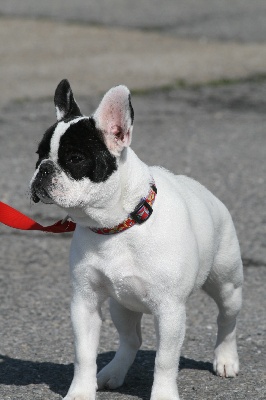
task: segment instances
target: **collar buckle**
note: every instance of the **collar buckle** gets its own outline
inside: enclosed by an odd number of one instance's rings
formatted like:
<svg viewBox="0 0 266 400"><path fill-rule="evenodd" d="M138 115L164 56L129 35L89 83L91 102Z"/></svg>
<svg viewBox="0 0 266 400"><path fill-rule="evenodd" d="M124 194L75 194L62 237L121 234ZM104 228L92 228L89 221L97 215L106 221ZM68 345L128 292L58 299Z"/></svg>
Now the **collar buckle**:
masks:
<svg viewBox="0 0 266 400"><path fill-rule="evenodd" d="M151 215L153 211L153 209L149 203L145 200L140 203L139 203L135 209L131 214L130 212L130 216L136 223L141 224L148 220Z"/></svg>

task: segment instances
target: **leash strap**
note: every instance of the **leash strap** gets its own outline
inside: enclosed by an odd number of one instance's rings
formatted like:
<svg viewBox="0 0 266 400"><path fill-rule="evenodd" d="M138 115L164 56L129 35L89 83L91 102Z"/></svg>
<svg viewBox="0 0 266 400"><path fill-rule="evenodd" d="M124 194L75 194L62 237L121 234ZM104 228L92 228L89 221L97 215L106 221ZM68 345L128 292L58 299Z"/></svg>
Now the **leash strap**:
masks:
<svg viewBox="0 0 266 400"><path fill-rule="evenodd" d="M52 233L57 233L74 232L76 224L71 221L66 221L64 222L60 220L54 224L49 226L43 226L27 216L17 210L2 202L0 202L0 222L12 228L23 230L34 230Z"/></svg>

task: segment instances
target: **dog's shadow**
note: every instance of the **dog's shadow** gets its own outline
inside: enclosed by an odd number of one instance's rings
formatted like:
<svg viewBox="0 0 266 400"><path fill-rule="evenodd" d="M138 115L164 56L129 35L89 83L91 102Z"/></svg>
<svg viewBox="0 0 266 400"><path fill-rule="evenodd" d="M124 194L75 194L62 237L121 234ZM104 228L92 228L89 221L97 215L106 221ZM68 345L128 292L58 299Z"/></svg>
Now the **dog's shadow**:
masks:
<svg viewBox="0 0 266 400"><path fill-rule="evenodd" d="M69 387L73 376L73 364L66 365L47 362L38 362L16 359L6 356L0 355L0 384L5 385L12 385L23 386L33 384L45 384L49 386L50 390L64 397ZM117 393L134 395L144 399L149 399L153 378L155 351L139 351L137 355L136 359L127 376L123 386L113 391ZM179 366L180 370L187 369L206 370L212 372L212 364L208 362L197 361L183 357L181 357ZM110 361L114 356L115 352L107 352L98 355L97 363L99 370Z"/></svg>

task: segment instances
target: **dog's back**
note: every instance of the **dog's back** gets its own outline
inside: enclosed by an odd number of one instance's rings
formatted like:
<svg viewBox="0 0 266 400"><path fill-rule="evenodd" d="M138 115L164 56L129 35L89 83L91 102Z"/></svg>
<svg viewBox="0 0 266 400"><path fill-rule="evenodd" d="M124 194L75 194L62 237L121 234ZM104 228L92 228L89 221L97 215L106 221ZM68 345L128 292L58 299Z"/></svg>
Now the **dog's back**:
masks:
<svg viewBox="0 0 266 400"><path fill-rule="evenodd" d="M199 271L195 287L201 287L204 283L211 269L216 267L222 264L224 274L228 266L233 262L241 263L240 249L233 222L230 213L223 203L205 187L193 179L182 175L176 175L160 167L151 167L151 171L158 187L158 206L160 209L161 219L168 221L168 234L172 236L176 233L178 237L183 235L188 228L192 230L197 242L199 261ZM237 279L242 280L242 275L238 275Z"/></svg>

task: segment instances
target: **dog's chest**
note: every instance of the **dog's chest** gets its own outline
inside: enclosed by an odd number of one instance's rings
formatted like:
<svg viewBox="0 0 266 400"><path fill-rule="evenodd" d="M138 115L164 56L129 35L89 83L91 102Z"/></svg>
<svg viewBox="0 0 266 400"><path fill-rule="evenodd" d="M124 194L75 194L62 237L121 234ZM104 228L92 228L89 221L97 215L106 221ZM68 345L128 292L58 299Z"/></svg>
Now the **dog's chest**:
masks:
<svg viewBox="0 0 266 400"><path fill-rule="evenodd" d="M109 281L108 285L108 291L109 295L127 308L138 312L150 313L152 303L150 298L149 289L146 283L143 278L136 276L132 275L128 275L122 276L122 274L116 277Z"/></svg>
<svg viewBox="0 0 266 400"><path fill-rule="evenodd" d="M75 280L76 286L80 287L82 291L91 290L103 295L101 297L112 297L121 304L133 311L148 313L151 312L153 301L151 297L152 290L149 277L149 272L146 263L140 262L141 258L133 248L128 248L120 243L109 245L99 245L94 244L90 241L91 246L86 247L82 245L77 253L77 248L74 244L71 249L72 257L72 278ZM80 245L82 241L78 240ZM82 239L85 239L83 234Z"/></svg>
<svg viewBox="0 0 266 400"><path fill-rule="evenodd" d="M113 298L126 307L134 311L150 313L152 304L151 293L152 292L149 281L143 272L137 261L133 259L133 255L131 253L124 251L124 254L117 255L112 261L110 260L108 266L104 266L99 263L100 273L102 277L101 281L104 282L104 288L109 296Z"/></svg>

